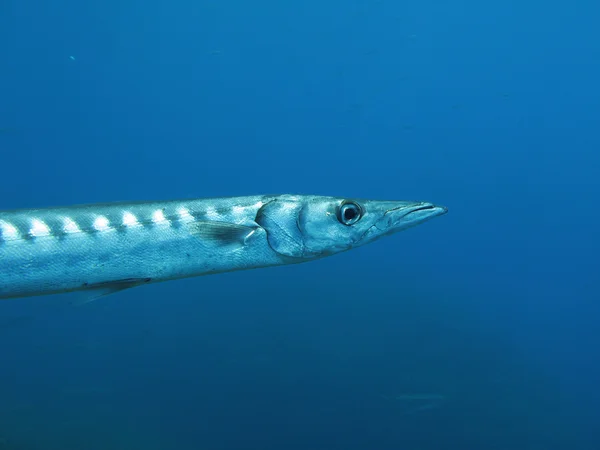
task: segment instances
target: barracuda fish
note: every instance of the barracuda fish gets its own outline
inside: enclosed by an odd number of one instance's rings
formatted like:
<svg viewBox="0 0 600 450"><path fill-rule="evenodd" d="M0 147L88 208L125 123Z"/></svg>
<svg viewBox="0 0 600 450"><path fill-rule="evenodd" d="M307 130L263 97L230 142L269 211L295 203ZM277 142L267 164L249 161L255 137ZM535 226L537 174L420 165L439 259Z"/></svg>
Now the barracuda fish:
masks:
<svg viewBox="0 0 600 450"><path fill-rule="evenodd" d="M423 202L359 200L307 195L273 195L153 202L98 204L58 208L0 211L0 299L84 291L93 298L150 283L218 273L306 262L346 251L424 222L447 212L447 208Z"/></svg>

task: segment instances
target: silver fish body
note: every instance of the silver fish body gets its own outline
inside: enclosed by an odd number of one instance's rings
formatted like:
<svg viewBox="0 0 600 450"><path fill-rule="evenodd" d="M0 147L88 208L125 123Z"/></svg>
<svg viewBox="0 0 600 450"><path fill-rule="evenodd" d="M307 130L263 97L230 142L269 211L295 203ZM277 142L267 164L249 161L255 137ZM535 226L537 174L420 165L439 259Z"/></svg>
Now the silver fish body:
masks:
<svg viewBox="0 0 600 450"><path fill-rule="evenodd" d="M88 290L99 296L147 283L240 270L305 262L347 250L445 213L445 208L422 202L388 202L316 196L273 195L151 202L100 204L58 208L0 211L0 299Z"/></svg>

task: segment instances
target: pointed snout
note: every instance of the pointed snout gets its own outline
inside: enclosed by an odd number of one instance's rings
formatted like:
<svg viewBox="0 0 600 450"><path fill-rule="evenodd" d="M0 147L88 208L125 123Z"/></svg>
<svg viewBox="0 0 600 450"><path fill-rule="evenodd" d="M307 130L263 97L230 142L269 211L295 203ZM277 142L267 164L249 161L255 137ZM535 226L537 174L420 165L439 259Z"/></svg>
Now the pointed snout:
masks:
<svg viewBox="0 0 600 450"><path fill-rule="evenodd" d="M377 222L376 227L381 231L387 234L393 233L407 229L420 224L433 218L447 213L448 209L443 206L437 205L427 202L398 202L387 210L382 218Z"/></svg>
<svg viewBox="0 0 600 450"><path fill-rule="evenodd" d="M420 202L409 208L406 215L413 215L413 220L418 217L423 220L427 220L431 218L439 216L447 213L448 209L446 207L426 202Z"/></svg>

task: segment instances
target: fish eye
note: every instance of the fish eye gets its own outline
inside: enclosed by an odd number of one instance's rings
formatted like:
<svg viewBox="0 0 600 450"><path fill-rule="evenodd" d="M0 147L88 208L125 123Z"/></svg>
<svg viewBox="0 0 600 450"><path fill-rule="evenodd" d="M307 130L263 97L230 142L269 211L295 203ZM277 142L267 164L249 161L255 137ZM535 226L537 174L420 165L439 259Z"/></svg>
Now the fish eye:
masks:
<svg viewBox="0 0 600 450"><path fill-rule="evenodd" d="M352 202L344 202L339 208L338 215L338 219L342 224L350 226L357 222L362 216L362 210L360 206L356 203Z"/></svg>

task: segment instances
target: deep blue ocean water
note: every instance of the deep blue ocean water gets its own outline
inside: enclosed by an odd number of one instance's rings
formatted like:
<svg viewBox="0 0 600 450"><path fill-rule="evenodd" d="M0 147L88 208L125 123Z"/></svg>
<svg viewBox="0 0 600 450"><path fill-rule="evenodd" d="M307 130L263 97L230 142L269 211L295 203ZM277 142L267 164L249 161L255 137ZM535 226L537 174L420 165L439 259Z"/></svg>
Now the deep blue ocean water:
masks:
<svg viewBox="0 0 600 450"><path fill-rule="evenodd" d="M251 450L600 450L600 297L598 284L600 168L600 5L597 1L477 1L305 0L301 2L222 0L149 1L1 0L0 5L0 209L97 202L279 193L321 194L368 198L425 200L449 206L448 215L360 249L308 264L178 281L134 289L77 308L54 296L0 303L0 449L5 450Z"/></svg>

